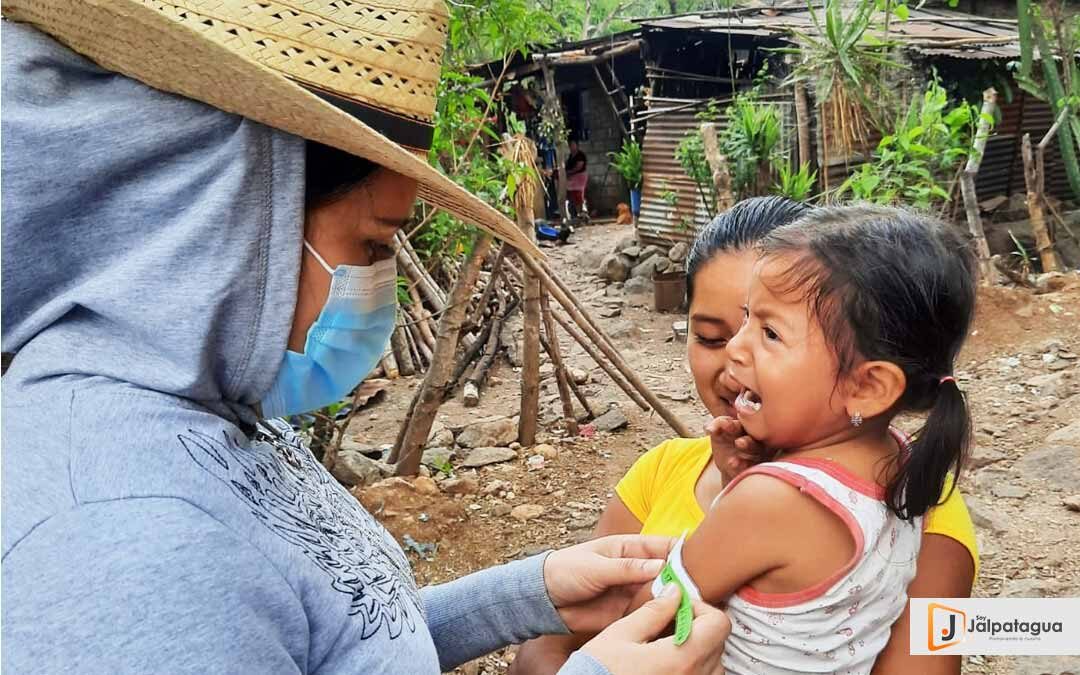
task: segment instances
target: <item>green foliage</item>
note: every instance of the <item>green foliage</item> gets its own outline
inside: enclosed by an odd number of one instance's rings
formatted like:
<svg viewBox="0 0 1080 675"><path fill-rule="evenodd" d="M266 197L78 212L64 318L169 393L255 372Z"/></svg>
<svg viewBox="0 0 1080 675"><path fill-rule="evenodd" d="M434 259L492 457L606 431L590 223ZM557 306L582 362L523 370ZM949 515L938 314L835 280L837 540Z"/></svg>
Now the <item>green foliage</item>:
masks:
<svg viewBox="0 0 1080 675"><path fill-rule="evenodd" d="M1010 228L1008 233L1017 249L1010 254L1017 258L1021 273L1026 277L1030 273L1034 266L1034 261L1024 245L1019 240Z"/></svg>
<svg viewBox="0 0 1080 675"><path fill-rule="evenodd" d="M704 144L701 134L697 131L690 131L679 143L675 152L675 158L688 176L694 181L711 218L716 215L716 198L711 175L712 173L704 152Z"/></svg>
<svg viewBox="0 0 1080 675"><path fill-rule="evenodd" d="M773 188L774 193L784 196L796 201L806 201L810 198L817 179L817 171L811 171L809 163L802 163L798 170L793 170L790 162L784 161L777 164L779 182Z"/></svg>
<svg viewBox="0 0 1080 675"><path fill-rule="evenodd" d="M874 153L873 161L863 165L838 189L837 197L850 193L856 199L883 204L905 204L924 209L951 198L945 187L969 153L973 134L979 119L979 109L965 102L950 107L949 96L936 78L928 84L922 97L913 101L906 114L899 119L893 132L883 137Z"/></svg>
<svg viewBox="0 0 1080 675"><path fill-rule="evenodd" d="M608 153L612 160L611 165L624 180L631 190L639 190L642 184L643 164L642 150L639 144L633 139L626 139L618 153Z"/></svg>
<svg viewBox="0 0 1080 675"><path fill-rule="evenodd" d="M1077 144L1080 140L1080 71L1073 56L1080 47L1080 14L1068 18L1064 11L1064 3L1056 10L1048 4L1042 7L1035 5L1028 0L1017 0L1018 28L1021 44L1021 62L1016 80L1022 89L1049 103L1056 117L1068 106L1066 121L1059 129L1057 138L1069 184L1076 198L1080 200L1080 158L1077 151ZM1034 50L1037 46L1040 56L1042 79L1037 78L1033 64ZM1055 35L1057 44L1051 44L1047 34ZM1048 58L1048 55L1069 56L1062 58Z"/></svg>
<svg viewBox="0 0 1080 675"><path fill-rule="evenodd" d="M764 193L768 188L770 168L781 160L778 146L781 134L781 113L778 106L758 101L756 91L738 95L726 112L727 125L720 139L720 149L729 162L732 179L732 188L739 199Z"/></svg>

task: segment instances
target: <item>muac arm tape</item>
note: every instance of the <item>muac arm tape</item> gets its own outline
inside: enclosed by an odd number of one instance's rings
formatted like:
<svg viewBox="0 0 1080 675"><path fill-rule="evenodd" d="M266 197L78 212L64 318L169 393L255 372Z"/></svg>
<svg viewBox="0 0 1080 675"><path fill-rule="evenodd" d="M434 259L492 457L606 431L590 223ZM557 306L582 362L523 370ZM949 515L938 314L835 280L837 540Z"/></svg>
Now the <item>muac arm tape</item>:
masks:
<svg viewBox="0 0 1080 675"><path fill-rule="evenodd" d="M680 601L676 616L675 645L682 645L689 637L693 619L693 601L701 599L701 594L686 570L681 559L681 551L686 537L685 532L670 552L667 562L659 575L652 585L651 590L654 597L659 597L662 593L665 586L672 583L676 584L680 590Z"/></svg>

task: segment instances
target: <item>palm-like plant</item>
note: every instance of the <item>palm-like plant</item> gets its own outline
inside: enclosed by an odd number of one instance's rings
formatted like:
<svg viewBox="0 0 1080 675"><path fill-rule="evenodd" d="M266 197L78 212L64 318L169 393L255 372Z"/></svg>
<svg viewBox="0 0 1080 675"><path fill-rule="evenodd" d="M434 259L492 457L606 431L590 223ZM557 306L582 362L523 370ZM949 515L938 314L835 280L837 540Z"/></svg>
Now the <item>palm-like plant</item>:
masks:
<svg viewBox="0 0 1080 675"><path fill-rule="evenodd" d="M821 119L825 127L826 145L830 139L844 157L850 156L855 149L866 149L868 134L867 119L877 127L882 126L882 116L890 101L881 99L892 89L883 83L887 70L900 66L888 56L889 43L872 34L876 4L873 0L861 0L847 16L842 13L842 0L827 0L820 15L811 2L807 5L815 29L809 32L795 32L798 48L780 50L800 56L800 63L794 67L788 82L803 81L811 85L822 112Z"/></svg>
<svg viewBox="0 0 1080 675"><path fill-rule="evenodd" d="M611 160L611 165L623 178L631 190L637 190L641 188L643 173L643 160L641 147L634 139L625 140L620 150L615 153L608 153Z"/></svg>

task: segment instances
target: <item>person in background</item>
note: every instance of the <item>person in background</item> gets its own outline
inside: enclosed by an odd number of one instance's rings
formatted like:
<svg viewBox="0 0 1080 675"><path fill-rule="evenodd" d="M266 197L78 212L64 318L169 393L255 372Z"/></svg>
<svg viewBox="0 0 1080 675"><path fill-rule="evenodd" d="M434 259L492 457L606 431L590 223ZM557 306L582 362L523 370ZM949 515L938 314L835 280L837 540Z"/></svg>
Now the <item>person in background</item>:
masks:
<svg viewBox="0 0 1080 675"><path fill-rule="evenodd" d="M587 169L588 161L586 154L581 150L576 140L571 140L569 144L570 153L565 165L567 176L567 193L571 218L575 219L580 218L587 219L588 214L584 212L585 195L588 179L588 173Z"/></svg>

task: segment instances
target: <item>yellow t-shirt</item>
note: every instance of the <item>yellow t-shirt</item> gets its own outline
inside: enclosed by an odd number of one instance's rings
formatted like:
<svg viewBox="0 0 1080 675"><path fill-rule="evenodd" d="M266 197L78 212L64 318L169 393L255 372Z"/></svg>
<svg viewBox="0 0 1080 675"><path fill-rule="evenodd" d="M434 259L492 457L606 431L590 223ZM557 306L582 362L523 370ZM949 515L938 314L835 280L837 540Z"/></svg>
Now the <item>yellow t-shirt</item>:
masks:
<svg viewBox="0 0 1080 675"><path fill-rule="evenodd" d="M641 533L676 537L685 532L691 532L704 520L704 514L695 496L695 485L712 457L709 437L692 439L675 438L657 446L638 459L616 486L616 492L624 504L642 524ZM979 559L973 524L959 490L951 490L952 480L950 476L945 487L946 500L929 511L924 521L924 531L950 537L965 546L971 555L977 576L979 568Z"/></svg>

